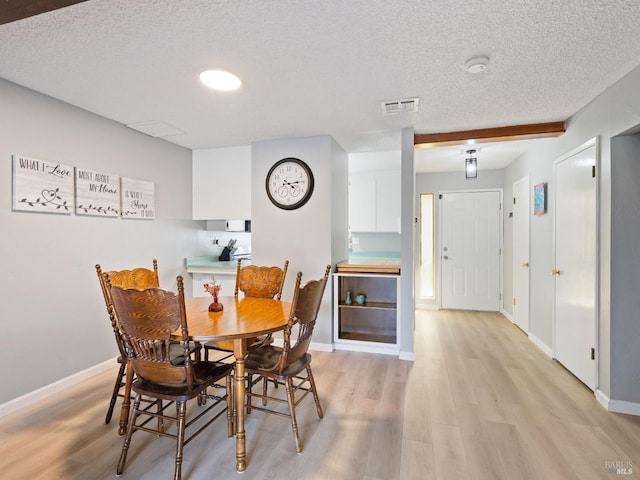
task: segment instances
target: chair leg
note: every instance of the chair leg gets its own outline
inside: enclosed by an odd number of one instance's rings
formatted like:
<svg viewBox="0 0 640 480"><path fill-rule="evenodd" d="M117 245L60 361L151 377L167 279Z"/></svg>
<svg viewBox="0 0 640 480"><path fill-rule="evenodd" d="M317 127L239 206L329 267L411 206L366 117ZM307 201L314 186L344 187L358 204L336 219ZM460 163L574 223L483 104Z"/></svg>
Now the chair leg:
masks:
<svg viewBox="0 0 640 480"><path fill-rule="evenodd" d="M137 418L141 400L141 395L137 394L134 401L133 411L131 413L129 420L128 426L126 430L126 435L124 440L121 455L117 467L116 475L118 476L122 474L124 470L127 455L130 445L131 440L135 427L134 427L136 418Z"/></svg>
<svg viewBox="0 0 640 480"><path fill-rule="evenodd" d="M133 382L133 378L134 374L132 364L128 361L126 361L126 366L125 387L123 397L123 401L121 407L119 427L118 435L123 435L126 433L127 425L129 418L129 414L131 399L131 386Z"/></svg>
<svg viewBox="0 0 640 480"><path fill-rule="evenodd" d="M119 391L123 384L123 378L125 374L126 368L126 360L123 359L120 365L119 370L114 387L111 398L110 403L107 414L105 419L105 423L109 424L114 410Z"/></svg>
<svg viewBox="0 0 640 480"><path fill-rule="evenodd" d="M253 375L249 374L247 376L246 398L246 413L249 414L251 413L252 401L252 396L251 396L253 385Z"/></svg>
<svg viewBox="0 0 640 480"><path fill-rule="evenodd" d="M307 372L308 380L310 384L317 411L319 418L323 419L323 412L322 408L320 404L319 398L310 365L306 367Z"/></svg>
<svg viewBox="0 0 640 480"><path fill-rule="evenodd" d="M227 422L227 429L228 437L232 437L235 432L235 424L236 422L234 405L233 398L233 389L232 385L231 374L226 375L226 390Z"/></svg>
<svg viewBox="0 0 640 480"><path fill-rule="evenodd" d="M296 445L296 450L299 454L302 450L299 438L298 430L297 421L295 413L295 403L293 387L293 380L291 377L287 377L285 385L287 399L289 406L291 420L291 424L293 432Z"/></svg>
<svg viewBox="0 0 640 480"><path fill-rule="evenodd" d="M263 376L262 378L263 384L263 388L262 405L265 406L267 405L267 390L269 378ZM274 378L273 380L275 382L276 382Z"/></svg>
<svg viewBox="0 0 640 480"><path fill-rule="evenodd" d="M174 480L181 480L181 469L183 458L183 450L185 434L186 402L182 401L183 402L177 402L178 418L178 426L176 451L175 466Z"/></svg>

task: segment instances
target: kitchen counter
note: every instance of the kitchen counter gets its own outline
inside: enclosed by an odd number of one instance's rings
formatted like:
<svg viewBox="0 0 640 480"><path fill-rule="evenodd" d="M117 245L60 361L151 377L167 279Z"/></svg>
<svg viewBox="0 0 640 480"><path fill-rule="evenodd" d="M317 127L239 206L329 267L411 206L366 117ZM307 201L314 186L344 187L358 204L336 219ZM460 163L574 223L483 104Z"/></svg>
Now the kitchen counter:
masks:
<svg viewBox="0 0 640 480"><path fill-rule="evenodd" d="M219 261L217 256L204 256L200 257L191 257L185 259L186 269L188 273L230 273L235 274L237 266L237 259L226 261ZM242 266L251 265L251 260L242 260Z"/></svg>

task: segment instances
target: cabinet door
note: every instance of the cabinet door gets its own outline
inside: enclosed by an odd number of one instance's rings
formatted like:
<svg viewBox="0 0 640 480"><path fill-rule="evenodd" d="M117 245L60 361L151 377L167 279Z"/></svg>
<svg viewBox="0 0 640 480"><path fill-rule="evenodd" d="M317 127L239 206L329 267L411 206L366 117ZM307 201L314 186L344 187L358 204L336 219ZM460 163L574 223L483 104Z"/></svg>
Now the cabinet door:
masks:
<svg viewBox="0 0 640 480"><path fill-rule="evenodd" d="M376 232L399 232L400 224L401 200L401 182L400 171L394 170L377 172L376 185Z"/></svg>
<svg viewBox="0 0 640 480"><path fill-rule="evenodd" d="M374 173L370 172L360 173L350 176L349 195L349 218L350 230L353 232L376 232L376 183Z"/></svg>
<svg viewBox="0 0 640 480"><path fill-rule="evenodd" d="M251 150L250 146L195 150L192 154L192 220L231 219L251 219Z"/></svg>

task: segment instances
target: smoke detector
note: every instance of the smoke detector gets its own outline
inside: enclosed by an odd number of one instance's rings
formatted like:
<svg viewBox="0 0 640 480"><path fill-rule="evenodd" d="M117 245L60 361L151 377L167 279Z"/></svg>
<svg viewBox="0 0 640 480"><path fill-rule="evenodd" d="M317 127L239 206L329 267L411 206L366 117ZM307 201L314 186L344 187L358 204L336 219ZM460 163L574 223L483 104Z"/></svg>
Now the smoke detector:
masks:
<svg viewBox="0 0 640 480"><path fill-rule="evenodd" d="M414 113L418 111L419 97L411 98L397 100L385 101L381 102L381 107L383 116L388 116L403 113Z"/></svg>
<svg viewBox="0 0 640 480"><path fill-rule="evenodd" d="M480 73L487 69L489 62L489 58L485 56L479 56L477 57L473 57L465 63L465 69L468 73L475 74Z"/></svg>

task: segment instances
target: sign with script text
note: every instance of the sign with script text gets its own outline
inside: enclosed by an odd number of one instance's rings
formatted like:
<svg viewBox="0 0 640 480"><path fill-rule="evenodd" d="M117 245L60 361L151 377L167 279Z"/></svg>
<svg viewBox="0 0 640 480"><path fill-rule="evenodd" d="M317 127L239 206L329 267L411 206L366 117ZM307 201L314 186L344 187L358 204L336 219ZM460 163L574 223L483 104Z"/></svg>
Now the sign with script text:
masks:
<svg viewBox="0 0 640 480"><path fill-rule="evenodd" d="M74 208L74 167L51 161L37 159L19 155L13 155L13 187L12 210L17 211L29 211L43 213L72 214Z"/></svg>
<svg viewBox="0 0 640 480"><path fill-rule="evenodd" d="M87 215L117 217L120 213L120 177L117 175L99 172L94 170L76 167L76 206L75 210L77 215Z"/></svg>
<svg viewBox="0 0 640 480"><path fill-rule="evenodd" d="M155 206L154 183L146 181L138 180L122 177L121 182L121 214L122 218L146 219L155 219Z"/></svg>

